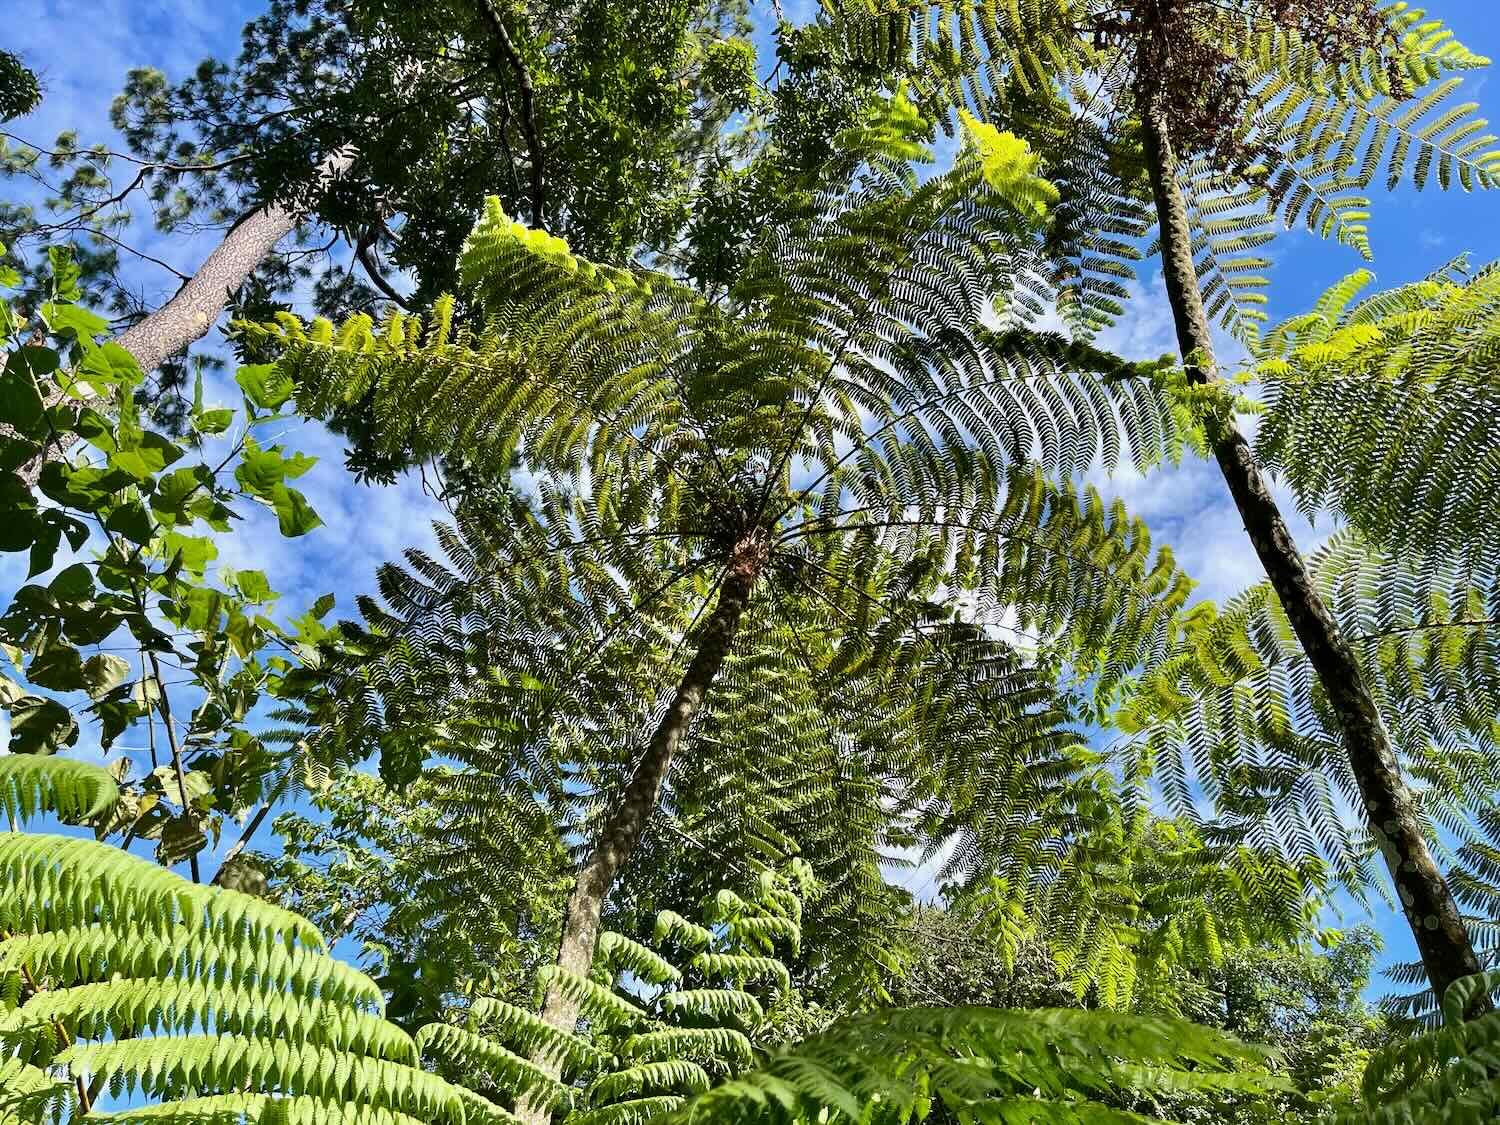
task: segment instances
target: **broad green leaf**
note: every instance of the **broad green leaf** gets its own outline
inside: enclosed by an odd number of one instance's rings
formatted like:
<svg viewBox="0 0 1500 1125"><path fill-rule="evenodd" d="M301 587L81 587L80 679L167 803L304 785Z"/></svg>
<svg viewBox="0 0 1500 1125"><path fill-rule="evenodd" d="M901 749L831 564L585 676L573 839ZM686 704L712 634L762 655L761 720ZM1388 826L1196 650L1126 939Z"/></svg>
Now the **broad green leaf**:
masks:
<svg viewBox="0 0 1500 1125"><path fill-rule="evenodd" d="M8 474L32 461L42 449L41 442L12 435L0 435L0 474Z"/></svg>
<svg viewBox="0 0 1500 1125"><path fill-rule="evenodd" d="M96 591L93 576L88 566L83 563L74 563L57 574L48 585L48 591L59 603L68 604L91 599Z"/></svg>
<svg viewBox="0 0 1500 1125"><path fill-rule="evenodd" d="M11 736L9 746L11 753L52 754L76 742L79 734L78 724L69 710L57 701L34 695L25 695L9 704Z"/></svg>
<svg viewBox="0 0 1500 1125"><path fill-rule="evenodd" d="M236 479L246 491L255 496L268 498L275 487L288 479L294 479L301 476L316 463L316 459L297 453L287 456L278 444L263 448L252 438L247 437L241 462L236 468Z"/></svg>
<svg viewBox="0 0 1500 1125"><path fill-rule="evenodd" d="M144 504L137 500L127 500L115 508L106 519L105 526L108 531L121 535L131 542L140 546L148 545L155 533L156 527L155 522Z"/></svg>
<svg viewBox="0 0 1500 1125"><path fill-rule="evenodd" d="M293 395L294 385L290 377L273 364L242 365L236 373L235 379L249 401L258 408L275 411Z"/></svg>
<svg viewBox="0 0 1500 1125"><path fill-rule="evenodd" d="M106 454L114 454L119 448L113 420L91 407L85 407L80 410L74 429L87 443Z"/></svg>
<svg viewBox="0 0 1500 1125"><path fill-rule="evenodd" d="M272 506L276 512L281 533L287 537L299 536L321 525L323 521L310 506L301 492L283 485L276 485L270 497Z"/></svg>
<svg viewBox="0 0 1500 1125"><path fill-rule="evenodd" d="M44 495L64 506L86 512L96 512L107 506L120 490L134 483L134 478L121 470L88 466L73 468L55 460L44 465L38 484Z"/></svg>
<svg viewBox="0 0 1500 1125"><path fill-rule="evenodd" d="M55 691L66 692L82 689L85 682L82 658L76 649L64 643L54 643L35 656L26 669L27 679L36 686Z"/></svg>
<svg viewBox="0 0 1500 1125"><path fill-rule="evenodd" d="M181 567L196 577L202 577L207 564L218 557L217 547L210 538L198 536L186 536L176 532L167 532L158 540L157 553L162 557L177 562Z"/></svg>
<svg viewBox="0 0 1500 1125"><path fill-rule="evenodd" d="M234 411L229 408L216 408L194 413L192 421L194 430L201 434L210 435L220 434L228 430L233 421Z"/></svg>
<svg viewBox="0 0 1500 1125"><path fill-rule="evenodd" d="M83 664L83 673L84 687L92 699L100 699L115 688L124 683L130 674L130 664L116 654L102 653L90 657Z"/></svg>
<svg viewBox="0 0 1500 1125"><path fill-rule="evenodd" d="M120 345L112 341L107 341L99 346L89 349L80 362L77 369L78 376L96 389L104 389L117 386L129 391L141 383L144 377L135 358Z"/></svg>
<svg viewBox="0 0 1500 1125"><path fill-rule="evenodd" d="M151 499L151 508L163 522L169 526L181 525L191 522L189 511L190 502L203 491L211 487L213 483L213 474L207 466L200 465L187 468L179 468L157 479Z"/></svg>
<svg viewBox="0 0 1500 1125"><path fill-rule="evenodd" d="M64 245L52 245L47 248L47 255L51 271L51 279L54 293L59 300L70 302L77 301L82 295L80 286L81 270L74 258L71 247Z"/></svg>
<svg viewBox="0 0 1500 1125"><path fill-rule="evenodd" d="M27 577L28 580L51 569L61 541L61 528L54 524L49 525L36 518L33 513L19 513L15 522L23 527L29 523L33 537L30 549Z"/></svg>
<svg viewBox="0 0 1500 1125"><path fill-rule="evenodd" d="M213 782L209 775L200 771L190 770L185 771L183 777L183 787L179 786L176 771L172 765L164 765L152 770L151 778L156 782L167 799L180 808L187 807L197 800L213 791Z"/></svg>
<svg viewBox="0 0 1500 1125"><path fill-rule="evenodd" d="M185 628L197 631L218 628L224 597L220 592L204 587L194 587L183 592L168 606L164 605L164 611L173 622Z"/></svg>
<svg viewBox="0 0 1500 1125"><path fill-rule="evenodd" d="M180 459L185 453L177 444L162 435L152 432L146 432L138 437L133 448L124 448L110 456L109 462L112 466L129 473L138 481L145 482Z"/></svg>
<svg viewBox="0 0 1500 1125"><path fill-rule="evenodd" d="M158 864L170 865L184 861L208 846L209 840L203 829L201 820L198 816L187 814L166 819L161 827L158 846L155 853Z"/></svg>
<svg viewBox="0 0 1500 1125"><path fill-rule="evenodd" d="M45 405L39 387L39 380L56 368L56 355L49 350L27 346L12 353L0 378L0 421L9 425L22 435L41 437L45 431L44 425Z"/></svg>
<svg viewBox="0 0 1500 1125"><path fill-rule="evenodd" d="M79 306L71 304L60 304L50 302L42 306L41 314L53 332L60 335L70 334L79 340L91 342L95 337L109 331L109 324L104 318Z"/></svg>
<svg viewBox="0 0 1500 1125"><path fill-rule="evenodd" d="M243 597L253 604L263 604L275 599L277 595L272 589L264 572L256 570L241 570L234 573L233 583Z"/></svg>

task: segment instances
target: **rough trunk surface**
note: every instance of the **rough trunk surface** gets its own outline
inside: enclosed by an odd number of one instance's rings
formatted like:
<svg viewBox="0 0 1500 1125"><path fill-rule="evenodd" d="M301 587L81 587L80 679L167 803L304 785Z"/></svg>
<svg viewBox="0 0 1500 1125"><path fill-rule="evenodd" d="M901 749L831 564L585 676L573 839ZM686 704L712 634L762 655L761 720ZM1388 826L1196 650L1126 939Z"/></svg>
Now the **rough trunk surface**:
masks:
<svg viewBox="0 0 1500 1125"><path fill-rule="evenodd" d="M251 213L229 230L199 268L167 303L119 335L117 342L134 357L142 370L148 372L207 333L223 312L231 296L300 220L300 214L279 205L269 205ZM18 471L29 486L35 484L45 459L60 457L77 437L67 434L44 454ZM320 184L338 175L352 164L354 150L346 148L325 159L317 171Z"/></svg>
<svg viewBox="0 0 1500 1125"><path fill-rule="evenodd" d="M1384 857L1430 981L1439 998L1454 980L1479 971L1479 964L1453 895L1433 858L1413 797L1403 778L1389 736L1353 650L1319 593L1246 439L1232 419L1212 436L1217 460L1250 539L1290 623L1339 720L1351 770L1359 788L1368 822ZM1205 383L1217 377L1211 337L1195 269L1187 210L1176 177L1175 159L1165 118L1161 113L1147 113L1142 137L1159 220L1163 271L1180 347L1190 379Z"/></svg>
<svg viewBox="0 0 1500 1125"><path fill-rule="evenodd" d="M117 342L133 355L143 370L149 371L207 333L223 311L231 294L240 287L253 271L295 227L302 216L286 207L271 205L251 213L231 229L194 274L166 304L124 332ZM325 182L349 167L354 154L347 148L325 159L318 169L318 182Z"/></svg>
<svg viewBox="0 0 1500 1125"><path fill-rule="evenodd" d="M565 911L562 935L556 965L580 976L588 975L597 943L602 909L611 886L635 849L658 802L661 789L675 755L734 641L755 581L768 556L768 543L762 533L754 532L740 542L720 584L715 609L703 628L699 645L666 712L652 736L619 803L600 834L596 847L580 869ZM571 1033L576 1026L580 1008L555 982L546 990L541 1017L553 1026ZM550 1110L521 1100L516 1112L527 1125L548 1125ZM540 1055L531 1060L555 1076L560 1071L555 1059Z"/></svg>

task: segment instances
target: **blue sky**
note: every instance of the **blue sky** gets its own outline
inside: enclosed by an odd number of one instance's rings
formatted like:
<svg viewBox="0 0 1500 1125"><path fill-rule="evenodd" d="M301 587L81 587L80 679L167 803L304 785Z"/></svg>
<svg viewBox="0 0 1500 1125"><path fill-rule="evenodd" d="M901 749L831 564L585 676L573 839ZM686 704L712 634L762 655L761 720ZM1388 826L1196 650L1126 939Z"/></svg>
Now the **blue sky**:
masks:
<svg viewBox="0 0 1500 1125"><path fill-rule="evenodd" d="M5 42L41 74L47 96L38 113L8 128L29 140L46 144L62 129L77 129L83 142L112 140L107 109L131 66L153 65L180 79L205 55L234 56L242 23L261 8L244 0L91 0L83 4L43 0L8 0ZM272 522L260 518L226 547L222 562L264 569L284 596L281 608L290 617L324 592L335 592L342 614L352 612L352 595L372 588L374 568L406 547L431 544L430 521L441 514L413 478L387 489L354 486L341 468L340 441L319 428L308 424L287 435L287 444L323 458L302 485L327 525L301 541L281 541ZM1205 596L1224 597L1259 579L1260 572L1215 468L1201 462L1142 479L1128 475L1099 483L1149 523L1158 542L1170 544ZM1430 190L1378 197L1372 224L1378 282L1390 286L1421 276L1459 252L1470 252L1478 263L1500 258L1500 213L1496 199ZM1270 311L1274 319L1300 311L1327 286L1360 264L1354 252L1293 231L1271 246L1274 267ZM1154 265L1147 263L1129 314L1100 342L1132 358L1156 357L1175 348L1170 320ZM1482 54L1500 58L1500 22L1494 0L1452 0L1434 7L1467 46ZM212 242L174 239L148 239L145 248L190 273ZM1467 95L1500 118L1500 83L1482 75L1466 83ZM1411 946L1400 920L1382 913L1380 927L1390 940L1389 956L1406 957ZM169 276L142 271L138 281L145 293L165 298L174 286ZM13 590L24 574L14 559L0 557L0 588ZM1303 550L1313 550L1330 528L1296 521ZM793 16L806 0L794 0L786 9Z"/></svg>

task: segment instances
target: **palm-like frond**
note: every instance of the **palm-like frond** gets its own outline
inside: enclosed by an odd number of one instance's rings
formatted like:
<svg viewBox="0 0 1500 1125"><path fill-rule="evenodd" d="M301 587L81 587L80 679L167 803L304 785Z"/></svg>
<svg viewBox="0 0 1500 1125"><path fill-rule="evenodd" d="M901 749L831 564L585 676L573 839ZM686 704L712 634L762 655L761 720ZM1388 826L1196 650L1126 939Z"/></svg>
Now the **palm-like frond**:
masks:
<svg viewBox="0 0 1500 1125"><path fill-rule="evenodd" d="M0 866L6 882L0 896L0 1065L6 1078L0 1112L20 1121L93 1119L90 1103L104 1090L143 1097L150 1107L124 1112L120 1120L226 1121L290 1116L304 1120L321 1105L330 1120L473 1122L473 1097L419 1068L411 1038L382 1018L382 994L372 981L327 955L318 930L295 914L237 892L195 885L147 861L84 839L15 833L0 839ZM72 806L89 769L100 793L109 777L94 766L37 773L43 807Z"/></svg>
<svg viewBox="0 0 1500 1125"><path fill-rule="evenodd" d="M66 820L85 821L101 815L113 808L119 794L113 778L103 771L72 759L50 756L9 754L0 757L0 809L14 822L23 822L44 809L55 812Z"/></svg>
<svg viewBox="0 0 1500 1125"><path fill-rule="evenodd" d="M955 1117L1083 1122L1139 1121L1143 1119L1116 1107L1131 1095L1170 1090L1264 1090L1273 1083L1247 1067L1255 1053L1218 1034L1180 1022L1098 1012L959 1008L888 1010L839 1021L823 1033L772 1055L761 1067L689 1101L671 1120L686 1122L794 1122L825 1115L831 1121L894 1122L925 1119L939 1105Z"/></svg>
<svg viewBox="0 0 1500 1125"><path fill-rule="evenodd" d="M1341 750L1339 728L1274 596L1262 584L1231 601L1220 614L1205 604L1189 615L1174 653L1146 678L1123 712L1123 722L1133 733L1123 753L1136 767L1153 767L1178 810L1196 816L1200 790L1230 825L1290 846L1295 854L1327 856L1350 883L1363 883L1370 845L1356 825L1359 796ZM1492 592L1461 565L1423 559L1405 563L1372 551L1355 532L1344 530L1310 560L1321 593L1350 639L1425 814L1434 828L1463 835L1484 811L1497 782L1493 719L1500 701Z"/></svg>

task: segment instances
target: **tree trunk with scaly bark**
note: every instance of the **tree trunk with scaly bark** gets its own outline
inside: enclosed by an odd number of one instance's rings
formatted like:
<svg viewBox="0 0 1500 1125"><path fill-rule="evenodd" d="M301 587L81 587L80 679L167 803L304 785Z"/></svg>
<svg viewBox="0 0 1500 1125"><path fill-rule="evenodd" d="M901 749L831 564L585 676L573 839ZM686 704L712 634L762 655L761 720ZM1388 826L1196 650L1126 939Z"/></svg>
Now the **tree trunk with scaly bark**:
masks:
<svg viewBox="0 0 1500 1125"><path fill-rule="evenodd" d="M149 371L208 332L225 308L229 298L302 218L301 214L274 203L254 211L232 227L199 268L167 303L128 329L116 341L135 358L143 370ZM317 171L317 183L324 184L348 168L353 161L353 150L345 148L323 160Z"/></svg>
<svg viewBox="0 0 1500 1125"><path fill-rule="evenodd" d="M1218 463L1252 543L1288 619L1339 720L1351 770L1359 788L1368 822L1384 857L1433 989L1439 997L1454 980L1479 971L1479 964L1455 900L1432 855L1411 791L1405 783L1388 733L1352 647L1319 594L1246 438L1232 418L1210 433ZM1195 269L1187 210L1178 181L1167 115L1161 107L1148 105L1142 123L1144 151L1158 217L1163 274L1188 377L1205 384L1217 377L1210 330Z"/></svg>
<svg viewBox="0 0 1500 1125"><path fill-rule="evenodd" d="M769 555L769 541L764 532L755 529L737 544L719 586L715 608L704 626L697 649L666 712L652 736L619 803L605 825L591 854L581 867L565 910L562 937L555 965L579 976L588 976L597 942L602 909L609 890L641 839L658 802L671 763L732 646L753 587ZM540 1015L547 1023L568 1033L575 1029L580 1007L555 980L547 989ZM527 1125L549 1125L551 1111L522 1098L516 1112ZM554 1077L561 1071L557 1061L540 1052L531 1060Z"/></svg>
<svg viewBox="0 0 1500 1125"><path fill-rule="evenodd" d="M167 303L126 330L116 339L146 373L208 333L223 312L232 293L239 288L282 239L295 228L302 215L283 206L271 204L250 213L229 230L199 268ZM18 471L27 484L33 487L46 460L60 457L77 439L71 433ZM325 159L317 170L318 184L326 183L351 166L354 150L346 148Z"/></svg>

